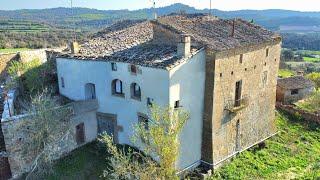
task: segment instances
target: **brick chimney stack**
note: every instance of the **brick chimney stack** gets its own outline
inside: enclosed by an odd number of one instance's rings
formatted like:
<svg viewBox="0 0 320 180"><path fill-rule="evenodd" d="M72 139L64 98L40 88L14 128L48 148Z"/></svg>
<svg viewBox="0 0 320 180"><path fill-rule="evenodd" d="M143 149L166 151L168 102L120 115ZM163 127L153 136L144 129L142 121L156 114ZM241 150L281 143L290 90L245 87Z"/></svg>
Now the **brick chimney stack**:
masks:
<svg viewBox="0 0 320 180"><path fill-rule="evenodd" d="M71 53L74 54L78 54L80 50L80 46L79 46L78 42L71 42L70 45Z"/></svg>
<svg viewBox="0 0 320 180"><path fill-rule="evenodd" d="M177 55L180 57L188 57L190 55L191 51L191 37L188 35L182 35L180 39L180 42L178 43L177 50Z"/></svg>

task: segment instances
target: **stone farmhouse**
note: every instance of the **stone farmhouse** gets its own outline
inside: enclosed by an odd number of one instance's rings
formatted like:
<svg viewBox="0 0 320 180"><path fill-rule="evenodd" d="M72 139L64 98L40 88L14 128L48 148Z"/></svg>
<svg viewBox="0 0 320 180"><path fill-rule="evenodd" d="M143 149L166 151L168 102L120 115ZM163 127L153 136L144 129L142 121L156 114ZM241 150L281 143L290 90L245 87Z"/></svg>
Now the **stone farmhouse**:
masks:
<svg viewBox="0 0 320 180"><path fill-rule="evenodd" d="M97 99L99 106L96 115L97 127L86 127L86 121L76 127L84 138L89 129L97 134L105 131L114 135L116 143L132 145L130 139L133 132L133 124L140 122L148 122L148 106L154 104L178 108L182 107L190 113L190 117L180 136L181 148L177 168L183 170L202 164L214 167L237 153L265 140L276 132L274 120L275 115L276 87L281 45L281 37L259 26L240 19L226 20L211 16L201 14L181 15L173 14L149 21L122 21L111 26L93 36L88 42L78 46L73 42L72 52L59 54L56 60L59 83L59 89L61 94L75 101Z"/></svg>
<svg viewBox="0 0 320 180"><path fill-rule="evenodd" d="M311 94L315 91L315 85L311 80L307 79L302 76L294 76L287 78L279 79L277 85L277 102L280 102L284 104L289 104L294 103L305 98Z"/></svg>

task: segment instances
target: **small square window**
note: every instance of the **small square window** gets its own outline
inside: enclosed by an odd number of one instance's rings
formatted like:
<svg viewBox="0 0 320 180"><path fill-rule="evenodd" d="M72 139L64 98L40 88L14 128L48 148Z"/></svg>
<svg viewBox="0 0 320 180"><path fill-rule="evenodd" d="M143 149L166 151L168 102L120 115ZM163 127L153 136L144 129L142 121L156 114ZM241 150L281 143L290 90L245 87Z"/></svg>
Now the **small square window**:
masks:
<svg viewBox="0 0 320 180"><path fill-rule="evenodd" d="M174 108L178 108L182 106L180 106L180 101L178 100L179 101L175 101Z"/></svg>
<svg viewBox="0 0 320 180"><path fill-rule="evenodd" d="M239 62L242 63L243 61L243 54L240 54L240 57Z"/></svg>
<svg viewBox="0 0 320 180"><path fill-rule="evenodd" d="M247 68L245 68L245 71L247 71Z"/></svg>
<svg viewBox="0 0 320 180"><path fill-rule="evenodd" d="M131 65L130 67L130 71L135 74L137 73L137 67L135 65Z"/></svg>
<svg viewBox="0 0 320 180"><path fill-rule="evenodd" d="M115 63L111 63L112 71L117 71L117 64Z"/></svg>
<svg viewBox="0 0 320 180"><path fill-rule="evenodd" d="M61 84L62 88L65 88L65 84L64 79L65 78L61 77Z"/></svg>
<svg viewBox="0 0 320 180"><path fill-rule="evenodd" d="M295 89L291 90L291 95L294 95L299 94L299 89Z"/></svg>
<svg viewBox="0 0 320 180"><path fill-rule="evenodd" d="M235 73L232 71L231 74L232 75Z"/></svg>
<svg viewBox="0 0 320 180"><path fill-rule="evenodd" d="M222 77L222 73L220 73L220 77Z"/></svg>

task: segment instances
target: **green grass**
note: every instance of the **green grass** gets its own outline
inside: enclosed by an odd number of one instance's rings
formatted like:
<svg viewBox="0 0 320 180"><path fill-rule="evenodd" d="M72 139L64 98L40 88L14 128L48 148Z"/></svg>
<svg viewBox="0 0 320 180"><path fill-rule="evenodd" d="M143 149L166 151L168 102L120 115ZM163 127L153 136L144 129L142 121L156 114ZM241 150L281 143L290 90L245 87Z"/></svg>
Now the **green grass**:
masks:
<svg viewBox="0 0 320 180"><path fill-rule="evenodd" d="M298 117L285 114L279 113L276 120L279 134L266 141L266 146L264 149L252 148L233 158L231 162L218 169L212 179L284 179L289 178L294 179L320 179L320 129L319 125L307 123ZM103 170L107 169L107 163L105 159L107 155L104 150L95 143L91 143L75 151L55 164L53 168L54 174L45 179L68 179L72 180L89 179L98 179L102 174Z"/></svg>
<svg viewBox="0 0 320 180"><path fill-rule="evenodd" d="M93 142L82 147L78 149L73 152L68 156L60 160L54 165L52 170L55 172L45 179L53 180L64 179L72 180L93 179L98 179L103 174L103 170L107 169L107 162L106 160L107 154L103 148L99 146L97 142Z"/></svg>
<svg viewBox="0 0 320 180"><path fill-rule="evenodd" d="M279 114L276 121L278 126L279 134L266 141L266 148L261 149L253 148L242 153L236 157L228 164L227 164L216 171L214 177L211 179L320 179L320 129L319 125L307 123L298 117L284 114Z"/></svg>
<svg viewBox="0 0 320 180"><path fill-rule="evenodd" d="M320 51L304 50L301 50L297 51L297 52L308 55L320 55Z"/></svg>
<svg viewBox="0 0 320 180"><path fill-rule="evenodd" d="M307 57L303 57L304 61L309 62L320 62L320 58Z"/></svg>
<svg viewBox="0 0 320 180"><path fill-rule="evenodd" d="M30 50L27 48L14 48L10 49L0 49L0 54L3 53L15 53L23 51Z"/></svg>
<svg viewBox="0 0 320 180"><path fill-rule="evenodd" d="M316 91L316 92L306 99L295 104L298 106L298 107L304 110L311 112L315 112L320 110L320 91Z"/></svg>
<svg viewBox="0 0 320 180"><path fill-rule="evenodd" d="M279 69L278 76L284 78L290 77L295 75L293 71L286 69Z"/></svg>

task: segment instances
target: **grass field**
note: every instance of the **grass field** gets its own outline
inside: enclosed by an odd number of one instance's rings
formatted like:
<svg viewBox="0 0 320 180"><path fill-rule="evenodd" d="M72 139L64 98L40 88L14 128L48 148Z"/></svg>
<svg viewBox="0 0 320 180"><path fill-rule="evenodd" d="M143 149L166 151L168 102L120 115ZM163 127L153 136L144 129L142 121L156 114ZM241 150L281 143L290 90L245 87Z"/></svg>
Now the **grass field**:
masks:
<svg viewBox="0 0 320 180"><path fill-rule="evenodd" d="M320 58L307 57L303 57L304 61L309 62L320 62Z"/></svg>
<svg viewBox="0 0 320 180"><path fill-rule="evenodd" d="M2 20L0 20L0 32L6 32L4 31L13 32L45 32L49 30L51 28L47 25L43 24L34 22L24 21L3 20Z"/></svg>
<svg viewBox="0 0 320 180"><path fill-rule="evenodd" d="M253 148L242 153L236 157L229 163L217 170L215 174L211 179L320 179L320 127L314 124L307 124L298 117L289 116L285 114L278 114L276 122L278 128L279 134L266 141L266 147L263 149L257 149ZM107 164L105 159L107 156L104 150L95 143L91 143L75 151L70 155L56 163L53 169L55 173L46 179L67 179L71 180L94 179L98 179L102 174L103 170L107 168Z"/></svg>
<svg viewBox="0 0 320 180"><path fill-rule="evenodd" d="M278 76L284 78L290 77L294 75L295 75L294 72L287 69L279 69Z"/></svg>
<svg viewBox="0 0 320 180"><path fill-rule="evenodd" d="M242 153L236 157L228 164L220 168L212 178L213 179L320 179L320 129L319 125L307 123L298 117L295 117L284 114L279 114L277 118L277 125L279 132L279 134L266 141L266 147L263 149L252 149Z"/></svg>
<svg viewBox="0 0 320 180"><path fill-rule="evenodd" d="M3 53L14 53L23 51L30 50L27 48L14 48L10 49L0 49L0 54Z"/></svg>

